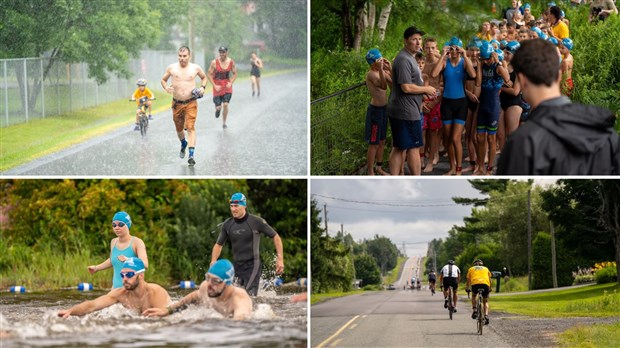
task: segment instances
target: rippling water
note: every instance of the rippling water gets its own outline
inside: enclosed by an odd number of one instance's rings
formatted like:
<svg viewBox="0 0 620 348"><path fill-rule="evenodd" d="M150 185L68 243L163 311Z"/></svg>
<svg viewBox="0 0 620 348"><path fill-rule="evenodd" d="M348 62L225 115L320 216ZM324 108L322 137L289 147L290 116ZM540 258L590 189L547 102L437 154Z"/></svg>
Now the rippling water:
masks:
<svg viewBox="0 0 620 348"><path fill-rule="evenodd" d="M48 347L52 346L73 347L205 347L213 346L222 347L307 347L307 303L290 303L291 294L276 295L273 291L260 293L254 300L254 309L252 319L241 322L225 319L216 311L195 304L185 310L163 318L147 318L118 304L82 317L57 318L57 310L66 309L85 300L90 300L102 295L105 291L80 292L72 290L40 293L12 294L5 293L0 296L0 327L1 347ZM168 291L174 302L187 294L189 290Z"/></svg>

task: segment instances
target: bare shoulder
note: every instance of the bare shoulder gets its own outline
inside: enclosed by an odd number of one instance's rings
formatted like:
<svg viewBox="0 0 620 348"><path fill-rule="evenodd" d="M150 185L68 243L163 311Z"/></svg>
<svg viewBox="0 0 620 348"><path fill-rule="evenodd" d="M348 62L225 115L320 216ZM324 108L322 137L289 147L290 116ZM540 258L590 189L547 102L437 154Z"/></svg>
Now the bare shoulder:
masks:
<svg viewBox="0 0 620 348"><path fill-rule="evenodd" d="M167 292L161 285L154 283L148 283L147 282L149 291L153 293L163 293L167 294Z"/></svg>

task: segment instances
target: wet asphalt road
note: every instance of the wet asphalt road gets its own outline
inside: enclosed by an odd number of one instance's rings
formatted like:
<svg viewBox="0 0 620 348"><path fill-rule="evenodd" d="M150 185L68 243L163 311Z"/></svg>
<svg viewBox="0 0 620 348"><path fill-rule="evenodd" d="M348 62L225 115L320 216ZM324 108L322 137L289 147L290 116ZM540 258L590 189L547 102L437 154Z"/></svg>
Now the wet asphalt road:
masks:
<svg viewBox="0 0 620 348"><path fill-rule="evenodd" d="M188 167L187 156L183 159L179 158L180 143L176 135L170 109L154 115L147 135L144 139L128 125L91 140L2 173L4 175L48 176L163 176L273 176L284 175L307 176L307 97L308 93L307 71L293 73L261 78L261 98L251 97L251 85L249 80L239 81L233 85L233 96L230 103L226 130L222 128L222 117L215 119L215 108L210 94L199 100L196 128L197 137L195 154L196 166ZM156 101L156 107L169 103L170 99Z"/></svg>

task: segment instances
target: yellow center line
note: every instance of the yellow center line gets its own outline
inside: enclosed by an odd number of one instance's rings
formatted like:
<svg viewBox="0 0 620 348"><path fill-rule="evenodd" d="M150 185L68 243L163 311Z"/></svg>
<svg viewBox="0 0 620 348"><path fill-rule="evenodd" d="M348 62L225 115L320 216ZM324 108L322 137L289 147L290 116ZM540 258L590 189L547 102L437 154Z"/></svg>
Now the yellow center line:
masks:
<svg viewBox="0 0 620 348"><path fill-rule="evenodd" d="M319 344L316 348L320 348L324 347L328 343L336 337L345 329L355 320L360 316L358 315L354 317L337 331L331 336L327 339Z"/></svg>

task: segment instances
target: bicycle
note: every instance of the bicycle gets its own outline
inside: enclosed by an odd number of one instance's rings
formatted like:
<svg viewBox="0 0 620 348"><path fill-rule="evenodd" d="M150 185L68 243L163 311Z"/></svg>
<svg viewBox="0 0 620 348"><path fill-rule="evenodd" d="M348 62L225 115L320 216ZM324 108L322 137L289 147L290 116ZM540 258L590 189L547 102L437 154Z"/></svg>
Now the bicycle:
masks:
<svg viewBox="0 0 620 348"><path fill-rule="evenodd" d="M477 315L477 330L478 334L482 335L483 332L484 322L483 298L482 293L483 293L483 289L478 289L478 292L476 296L476 310L478 314Z"/></svg>
<svg viewBox="0 0 620 348"><path fill-rule="evenodd" d="M148 117L147 114L147 107L148 109L147 101L150 100L155 100L156 98L149 98L145 96L139 99L139 123L138 123L140 131L142 137L146 136L147 131L149 123ZM134 100L130 99L129 101L136 101Z"/></svg>
<svg viewBox="0 0 620 348"><path fill-rule="evenodd" d="M429 288L431 292L432 296L434 296L435 292L435 284L433 283L429 283Z"/></svg>
<svg viewBox="0 0 620 348"><path fill-rule="evenodd" d="M453 318L454 309L453 296L453 290L452 286L449 286L448 289L448 308L450 320L454 319Z"/></svg>

